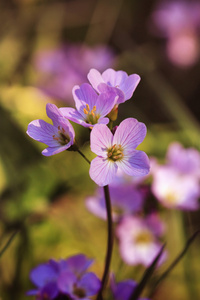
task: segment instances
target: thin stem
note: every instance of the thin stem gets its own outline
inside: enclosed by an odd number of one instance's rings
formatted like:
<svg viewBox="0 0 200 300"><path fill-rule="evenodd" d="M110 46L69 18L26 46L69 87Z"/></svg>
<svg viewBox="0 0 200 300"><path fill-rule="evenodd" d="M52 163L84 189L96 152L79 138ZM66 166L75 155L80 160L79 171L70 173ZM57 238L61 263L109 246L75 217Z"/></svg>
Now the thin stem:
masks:
<svg viewBox="0 0 200 300"><path fill-rule="evenodd" d="M78 148L77 152L90 164L89 158L88 160L87 158Z"/></svg>
<svg viewBox="0 0 200 300"><path fill-rule="evenodd" d="M108 222L107 223L108 230L107 245L107 251L106 255L104 272L102 277L102 281L101 288L98 294L97 299L98 300L102 300L102 294L108 279L110 265L111 263L112 252L113 246L113 228L112 223L113 225L112 218L111 203L110 199L109 186L107 185L105 186L104 187L104 191L106 206L107 214L107 218Z"/></svg>
<svg viewBox="0 0 200 300"><path fill-rule="evenodd" d="M2 256L9 246L15 237L18 232L18 230L14 232L11 236L6 244L0 251L0 258Z"/></svg>

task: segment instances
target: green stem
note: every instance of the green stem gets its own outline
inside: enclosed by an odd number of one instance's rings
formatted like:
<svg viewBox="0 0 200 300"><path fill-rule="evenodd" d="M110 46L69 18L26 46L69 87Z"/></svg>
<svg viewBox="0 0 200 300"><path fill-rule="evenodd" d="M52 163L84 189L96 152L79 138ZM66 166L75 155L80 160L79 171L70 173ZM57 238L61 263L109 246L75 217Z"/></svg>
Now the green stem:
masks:
<svg viewBox="0 0 200 300"><path fill-rule="evenodd" d="M0 258L2 256L11 243L18 232L19 231L15 231L11 236L6 244L0 251Z"/></svg>
<svg viewBox="0 0 200 300"><path fill-rule="evenodd" d="M113 225L112 218L111 203L110 199L109 186L107 185L105 186L104 187L104 192L106 204L107 216L107 221L108 219L107 226L108 230L107 245L107 251L106 255L104 272L102 278L101 284L101 288L98 294L97 299L98 300L102 300L102 294L107 282L108 278L111 261L113 245Z"/></svg>
<svg viewBox="0 0 200 300"><path fill-rule="evenodd" d="M89 158L88 160L87 158L79 149L77 150L76 150L86 161L90 164Z"/></svg>

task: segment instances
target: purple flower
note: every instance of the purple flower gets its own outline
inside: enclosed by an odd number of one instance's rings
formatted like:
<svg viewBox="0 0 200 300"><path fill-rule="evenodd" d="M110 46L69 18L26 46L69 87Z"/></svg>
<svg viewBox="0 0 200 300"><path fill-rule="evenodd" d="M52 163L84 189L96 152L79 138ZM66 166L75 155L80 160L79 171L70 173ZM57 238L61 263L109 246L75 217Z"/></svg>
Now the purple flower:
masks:
<svg viewBox="0 0 200 300"><path fill-rule="evenodd" d="M143 152L135 149L143 140L146 134L146 126L142 123L138 122L137 120L132 118L128 118L121 122L113 135L107 126L103 124L96 124L92 130L90 138L91 144L91 151L98 155L95 159L92 160L89 173L91 178L100 186L104 186L111 183L114 179L116 175L118 168L125 172L127 174L131 176L143 176L149 173L149 161L147 155Z"/></svg>
<svg viewBox="0 0 200 300"><path fill-rule="evenodd" d="M112 109L114 105L115 98L117 98L116 94L112 92L104 93L98 95L90 85L85 83L80 86L75 86L73 89L73 95L75 102L76 109L68 107L60 108L60 112L67 118L72 121L77 123L85 127L93 127L96 123L103 124L107 124L109 121L109 119L105 117Z"/></svg>
<svg viewBox="0 0 200 300"><path fill-rule="evenodd" d="M42 151L42 154L46 156L50 156L61 152L71 147L74 143L75 133L73 128L69 121L65 118L63 116L57 107L53 104L48 103L46 107L46 111L49 118L52 119L53 125L48 123L41 119L32 121L28 126L27 134L32 138L40 142L44 143L49 147Z"/></svg>
<svg viewBox="0 0 200 300"><path fill-rule="evenodd" d="M151 216L144 219L138 217L128 216L123 218L121 222L116 229L116 234L119 240L119 248L122 259L129 265L136 265L141 264L145 266L149 266L155 258L161 249L161 245L158 239L163 232L163 223L157 218L153 217ZM165 252L158 263L162 263L166 257L166 253Z"/></svg>
<svg viewBox="0 0 200 300"><path fill-rule="evenodd" d="M180 143L176 142L174 142L169 146L166 157L167 157L167 161L169 166L171 166L181 173L190 175L200 179L200 152L197 150L193 148L189 148L185 149Z"/></svg>
<svg viewBox="0 0 200 300"><path fill-rule="evenodd" d="M85 300L89 300L89 297L96 294L100 288L101 283L94 273L86 272L90 265L92 264L93 260L87 259L85 255L79 254L71 257L65 260L62 259L59 261L50 260L48 263L40 265L31 271L30 276L31 280L38 289L28 291L27 295L36 295L38 300L50 299L48 300L57 299L62 299L62 296L66 296L73 300L77 300L80 299Z"/></svg>
<svg viewBox="0 0 200 300"><path fill-rule="evenodd" d="M136 74L131 74L133 75L128 76L126 72L122 71L116 71L112 69L108 69L101 74L100 73L100 72L95 69L91 69L88 75L88 79L89 81L96 91L100 93L105 92L110 90L113 89L118 96L117 102L116 100L115 104L117 105L124 102L132 97L133 93L135 90L140 81L140 76Z"/></svg>
<svg viewBox="0 0 200 300"><path fill-rule="evenodd" d="M191 148L185 149L178 143L174 143L169 146L167 154L167 163L164 165L159 165L156 161L152 165L152 174L153 176L152 191L155 196L165 207L169 208L173 208L185 210L195 210L199 208L198 199L200 196L200 186L199 182L200 176L200 153L195 149Z"/></svg>
<svg viewBox="0 0 200 300"><path fill-rule="evenodd" d="M112 50L108 47L104 46L98 46L91 48L86 45L76 44L68 44L58 48L50 50L46 50L39 52L35 58L35 62L34 64L38 73L37 76L38 79L37 84L43 91L52 97L66 101L72 103L72 94L71 92L73 87L78 84L79 85L85 82L86 75L92 67L97 68L102 71L108 67L113 66L114 62L114 54Z"/></svg>
<svg viewBox="0 0 200 300"><path fill-rule="evenodd" d="M111 288L114 299L115 300L129 300L131 296L138 284L134 281L130 279L126 280L116 283L114 277L114 275L111 279ZM146 298L139 298L139 300L149 300Z"/></svg>
<svg viewBox="0 0 200 300"><path fill-rule="evenodd" d="M117 186L110 186L111 205L112 207L113 221L118 222L123 216L138 212L142 209L144 201L144 193L137 187L132 184L122 184ZM105 200L104 195L102 189L99 188L96 196L86 198L86 206L90 212L94 213L97 216L106 220L107 215L106 212Z"/></svg>

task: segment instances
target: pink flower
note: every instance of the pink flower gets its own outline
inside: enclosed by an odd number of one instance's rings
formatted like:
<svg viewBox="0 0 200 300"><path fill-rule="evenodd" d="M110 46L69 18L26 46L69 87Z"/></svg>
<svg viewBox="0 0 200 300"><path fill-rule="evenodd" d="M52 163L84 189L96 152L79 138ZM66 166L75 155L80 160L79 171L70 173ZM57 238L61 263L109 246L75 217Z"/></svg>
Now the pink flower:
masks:
<svg viewBox="0 0 200 300"><path fill-rule="evenodd" d="M137 217L130 216L124 217L122 221L118 226L116 230L116 234L119 240L119 248L122 259L129 265L134 265L141 264L145 266L149 266L155 258L159 252L161 248L161 244L158 239L163 232L163 224L154 214L152 218L151 214L147 219L144 219ZM161 258L159 263L162 263L166 256L165 252Z"/></svg>
<svg viewBox="0 0 200 300"><path fill-rule="evenodd" d="M41 152L46 156L50 156L61 152L67 149L72 146L74 142L75 134L73 127L67 119L63 117L56 105L48 103L46 107L47 116L52 119L53 125L48 123L43 120L35 120L31 122L28 126L27 134L32 138L40 142L44 143L49 146Z"/></svg>
<svg viewBox="0 0 200 300"><path fill-rule="evenodd" d="M170 145L167 154L167 163L164 165L159 165L158 163L154 162L151 169L153 177L152 191L155 196L165 207L169 208L173 208L185 210L195 210L199 208L198 199L200 195L200 186L199 182L200 176L200 154L197 150L192 148L184 149L182 145L176 142Z"/></svg>
<svg viewBox="0 0 200 300"><path fill-rule="evenodd" d="M133 75L128 76L126 72L122 71L116 71L112 69L108 69L101 74L100 73L100 72L95 69L91 69L89 73L88 74L88 79L91 84L96 91L100 93L109 91L109 90L113 89L118 96L119 96L115 104L119 104L124 102L132 97L133 93L135 90L140 81L140 76L136 74L131 74Z"/></svg>
<svg viewBox="0 0 200 300"><path fill-rule="evenodd" d="M98 155L95 159L92 160L89 173L91 178L100 186L104 186L111 183L114 179L116 175L118 169L120 169L130 176L143 176L148 174L149 170L149 160L147 156L143 151L135 150L135 149L144 139L146 135L146 128L145 124L139 122L135 119L129 118L121 122L113 135L107 126L103 124L96 124L92 130L90 138L91 144L91 151Z"/></svg>

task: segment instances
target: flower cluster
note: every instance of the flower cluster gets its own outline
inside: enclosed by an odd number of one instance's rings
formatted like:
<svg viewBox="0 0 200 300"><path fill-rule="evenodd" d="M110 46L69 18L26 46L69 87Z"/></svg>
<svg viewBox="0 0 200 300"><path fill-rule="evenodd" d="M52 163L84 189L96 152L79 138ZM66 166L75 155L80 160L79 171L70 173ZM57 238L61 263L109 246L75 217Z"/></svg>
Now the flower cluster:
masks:
<svg viewBox="0 0 200 300"><path fill-rule="evenodd" d="M47 114L52 121L53 125L49 124L42 120L36 120L30 123L28 127L27 134L34 139L48 145L47 149L43 150L42 154L48 156L53 155L70 148L75 150L76 146L72 147L75 142L75 134L72 126L68 120L75 122L83 126L91 129L90 145L91 149L97 156L91 163L89 174L92 179L100 186L105 186L112 182L116 176L117 170L119 169L132 176L143 176L149 173L149 161L147 155L143 152L135 149L144 140L146 133L146 126L142 123L132 118L125 119L116 129L114 135L106 125L112 120L108 116L119 107L118 105L131 98L132 95L140 80L139 75L133 74L129 76L123 71L116 71L112 69L107 70L101 74L95 69L91 69L88 75L88 79L92 85L84 83L80 86L74 86L72 93L74 98L76 109L69 107L58 108L52 104L47 104Z"/></svg>
<svg viewBox="0 0 200 300"><path fill-rule="evenodd" d="M62 259L58 261L50 260L48 263L42 264L33 269L30 274L30 278L33 283L37 289L31 290L26 293L30 296L35 295L37 300L52 300L67 299L76 300L80 299L84 300L88 300L90 296L96 295L99 290L101 285L100 281L95 274L91 272L87 272L87 270L91 265L94 261L87 258L83 254L79 254L68 258L67 260Z"/></svg>

